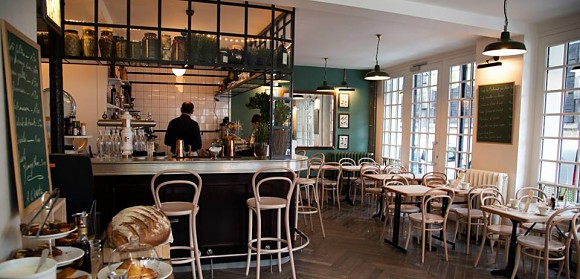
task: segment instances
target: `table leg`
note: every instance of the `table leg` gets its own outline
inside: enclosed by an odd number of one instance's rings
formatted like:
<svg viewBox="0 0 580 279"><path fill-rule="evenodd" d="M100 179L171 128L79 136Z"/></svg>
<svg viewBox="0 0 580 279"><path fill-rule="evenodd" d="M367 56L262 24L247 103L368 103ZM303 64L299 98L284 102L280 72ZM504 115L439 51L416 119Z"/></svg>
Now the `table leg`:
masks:
<svg viewBox="0 0 580 279"><path fill-rule="evenodd" d="M511 220L512 222L512 233L510 239L509 253L508 258L508 262L505 268L500 270L493 270L492 269L491 274L495 276L502 276L506 278L510 278L515 264L515 256L517 245L517 230L519 222L516 220ZM516 274L515 278L518 278Z"/></svg>
<svg viewBox="0 0 580 279"><path fill-rule="evenodd" d="M354 206L354 201L351 199L350 194L351 179L352 172L344 172L348 175L345 176L348 178L347 181L345 192L346 193L344 201L351 205L352 206Z"/></svg>
<svg viewBox="0 0 580 279"><path fill-rule="evenodd" d="M405 252L407 251L403 247L399 246L400 217L401 209L401 205L402 199L401 194L397 193L395 195L395 205L394 212L393 225L393 229L392 240L389 240L385 238L385 242L390 244L396 248L397 248Z"/></svg>

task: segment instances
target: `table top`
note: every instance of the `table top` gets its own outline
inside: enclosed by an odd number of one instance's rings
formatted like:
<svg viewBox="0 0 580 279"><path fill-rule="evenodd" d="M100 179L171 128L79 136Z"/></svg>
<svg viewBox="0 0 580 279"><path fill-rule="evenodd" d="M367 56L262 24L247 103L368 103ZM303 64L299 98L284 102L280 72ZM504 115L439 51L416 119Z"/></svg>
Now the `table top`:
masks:
<svg viewBox="0 0 580 279"><path fill-rule="evenodd" d="M383 186L384 189L388 191L394 192L399 194L411 197L418 196L423 196L427 191L433 189L431 188L426 186L420 185L392 185L388 186ZM441 191L441 195L442 194L446 192Z"/></svg>
<svg viewBox="0 0 580 279"><path fill-rule="evenodd" d="M546 215L541 215L534 213L523 212L519 210L508 207L504 205L485 205L480 207L481 210L487 212L494 214L520 222L525 223L542 223L548 221L550 214Z"/></svg>
<svg viewBox="0 0 580 279"><path fill-rule="evenodd" d="M392 180L395 175L401 176L407 179L414 179L413 175L408 173L400 174L374 174L370 173L372 174L363 174L363 176L371 179L379 181L388 180Z"/></svg>

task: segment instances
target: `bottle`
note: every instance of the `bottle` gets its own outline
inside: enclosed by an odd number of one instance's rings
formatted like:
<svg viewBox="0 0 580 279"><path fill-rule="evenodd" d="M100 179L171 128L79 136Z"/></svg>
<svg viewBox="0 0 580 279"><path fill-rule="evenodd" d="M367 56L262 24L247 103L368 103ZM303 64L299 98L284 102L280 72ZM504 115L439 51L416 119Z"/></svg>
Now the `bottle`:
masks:
<svg viewBox="0 0 580 279"><path fill-rule="evenodd" d="M280 42L276 50L276 66L279 68L287 68L289 65L289 55L288 51L285 46L283 41L281 39ZM283 39L283 37L280 38Z"/></svg>
<svg viewBox="0 0 580 279"><path fill-rule="evenodd" d="M80 213L73 214L73 218L75 218L75 222L77 226L79 238L71 245L84 251L84 255L75 262L75 268L90 273L92 272L91 251L90 242L88 238L87 220L88 214L84 211Z"/></svg>
<svg viewBox="0 0 580 279"><path fill-rule="evenodd" d="M81 130L80 135L82 136L86 136L86 125L85 123L81 123L81 128L80 132Z"/></svg>
<svg viewBox="0 0 580 279"><path fill-rule="evenodd" d="M110 102L108 103L114 104L112 105L116 104L117 94L116 89L114 84L113 83L110 93Z"/></svg>
<svg viewBox="0 0 580 279"><path fill-rule="evenodd" d="M115 129L111 138L112 154L110 154L114 157L119 157L121 154L121 139L120 137L117 129Z"/></svg>
<svg viewBox="0 0 580 279"><path fill-rule="evenodd" d="M123 126L121 133L122 143L121 148L122 156L127 157L131 156L133 152L133 134L131 130L131 116L128 110L126 110L122 116L122 120Z"/></svg>
<svg viewBox="0 0 580 279"><path fill-rule="evenodd" d="M103 139L104 151L104 158L110 158L113 152L112 143L110 134L110 130L106 129L108 130L105 130L105 134Z"/></svg>
<svg viewBox="0 0 580 279"><path fill-rule="evenodd" d="M105 156L105 144L103 132L102 130L99 130L99 134L97 140L97 154L99 158L104 158Z"/></svg>

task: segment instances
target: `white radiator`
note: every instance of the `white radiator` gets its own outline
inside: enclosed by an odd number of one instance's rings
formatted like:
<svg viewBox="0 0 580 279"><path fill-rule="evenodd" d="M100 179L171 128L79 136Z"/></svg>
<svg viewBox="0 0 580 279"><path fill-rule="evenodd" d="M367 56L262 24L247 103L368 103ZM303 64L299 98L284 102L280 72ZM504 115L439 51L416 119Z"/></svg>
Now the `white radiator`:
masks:
<svg viewBox="0 0 580 279"><path fill-rule="evenodd" d="M470 183L472 187L482 185L496 185L501 192L506 197L507 192L508 174L504 173L489 171L474 169L467 169L465 175L464 181Z"/></svg>

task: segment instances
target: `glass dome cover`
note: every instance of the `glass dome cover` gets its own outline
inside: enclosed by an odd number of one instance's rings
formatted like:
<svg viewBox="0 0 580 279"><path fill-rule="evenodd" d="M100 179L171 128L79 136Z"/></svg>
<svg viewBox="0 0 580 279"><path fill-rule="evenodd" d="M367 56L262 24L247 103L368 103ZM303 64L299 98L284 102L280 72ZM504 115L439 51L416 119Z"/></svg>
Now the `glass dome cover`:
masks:
<svg viewBox="0 0 580 279"><path fill-rule="evenodd" d="M109 278L157 278L159 275L159 268L160 260L155 250L151 245L143 243L139 243L139 239L135 237L130 239L129 243L119 246L111 253L108 266Z"/></svg>

